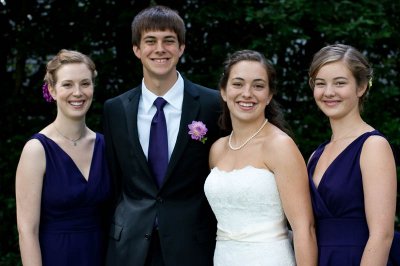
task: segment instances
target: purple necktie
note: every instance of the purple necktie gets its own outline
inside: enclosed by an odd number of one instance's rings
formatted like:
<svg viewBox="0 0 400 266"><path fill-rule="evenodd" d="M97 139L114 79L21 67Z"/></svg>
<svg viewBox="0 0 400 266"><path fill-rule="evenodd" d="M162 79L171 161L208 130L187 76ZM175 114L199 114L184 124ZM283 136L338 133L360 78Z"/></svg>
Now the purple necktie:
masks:
<svg viewBox="0 0 400 266"><path fill-rule="evenodd" d="M167 129L165 117L163 109L167 101L162 98L163 97L158 97L154 102L155 107L156 106L157 110L152 120L151 124L149 144L148 155L148 162L157 182L159 188L162 183L167 169L168 163L168 144Z"/></svg>

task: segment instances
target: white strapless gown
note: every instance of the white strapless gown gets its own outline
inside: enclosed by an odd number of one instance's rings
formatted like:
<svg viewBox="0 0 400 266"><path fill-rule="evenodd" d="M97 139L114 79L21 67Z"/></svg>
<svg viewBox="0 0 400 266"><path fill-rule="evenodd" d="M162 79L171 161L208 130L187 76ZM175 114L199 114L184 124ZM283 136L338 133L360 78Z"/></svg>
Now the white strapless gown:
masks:
<svg viewBox="0 0 400 266"><path fill-rule="evenodd" d="M273 173L265 169L248 166L244 168L227 172L214 167L206 180L204 190L211 207L217 219L217 239L214 257L214 266L281 266L295 265L294 253L286 224L286 220Z"/></svg>

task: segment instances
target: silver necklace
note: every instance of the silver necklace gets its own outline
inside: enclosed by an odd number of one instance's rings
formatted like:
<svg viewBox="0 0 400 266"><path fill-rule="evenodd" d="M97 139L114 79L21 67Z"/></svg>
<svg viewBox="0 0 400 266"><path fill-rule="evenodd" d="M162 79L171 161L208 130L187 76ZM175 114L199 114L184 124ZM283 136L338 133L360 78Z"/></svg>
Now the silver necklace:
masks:
<svg viewBox="0 0 400 266"><path fill-rule="evenodd" d="M266 119L259 129L243 143L239 146L237 147L233 147L231 141L231 140L233 133L233 129L229 137L228 144L230 148L230 149L234 150L238 150L245 146L248 142L254 138L264 127L267 124L268 120L269 119Z"/></svg>
<svg viewBox="0 0 400 266"><path fill-rule="evenodd" d="M358 136L355 135L351 135L353 136L348 136L336 139L333 139L333 137L331 138L331 142L334 143L338 141L339 141L351 138L355 138Z"/></svg>
<svg viewBox="0 0 400 266"><path fill-rule="evenodd" d="M69 141L72 142L73 146L77 146L77 142L82 138L84 134L84 129L81 133L80 136L76 139L71 139L66 136L60 132L57 128L53 122L53 125L59 135Z"/></svg>

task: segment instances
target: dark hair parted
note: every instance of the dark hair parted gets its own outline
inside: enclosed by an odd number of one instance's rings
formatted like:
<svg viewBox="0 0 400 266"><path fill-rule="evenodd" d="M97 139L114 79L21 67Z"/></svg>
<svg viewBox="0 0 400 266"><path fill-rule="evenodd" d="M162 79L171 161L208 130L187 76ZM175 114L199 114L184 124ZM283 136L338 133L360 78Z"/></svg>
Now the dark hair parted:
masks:
<svg viewBox="0 0 400 266"><path fill-rule="evenodd" d="M258 62L263 65L267 73L269 90L274 97L277 93L276 78L276 72L272 64L260 53L256 51L252 50L239 50L228 56L224 63L222 75L219 82L219 86L220 90L226 90L228 82L232 67L236 64L242 61L253 61ZM273 124L286 133L291 136L293 135L288 124L285 120L282 110L278 102L273 98L272 99L265 109L265 117L268 118L269 122ZM228 132L232 130L232 124L228 107L226 102L222 101L222 113L219 119L219 125L221 129Z"/></svg>
<svg viewBox="0 0 400 266"><path fill-rule="evenodd" d="M78 63L84 63L92 73L92 81L97 75L95 63L86 55L77 51L72 50L62 49L47 63L46 69L46 73L44 78L44 82L48 84L53 88L57 82L57 78L56 73L58 69L62 66L67 64Z"/></svg>
<svg viewBox="0 0 400 266"><path fill-rule="evenodd" d="M359 99L359 108L361 112L369 90L372 84L373 70L365 56L355 48L351 46L343 44L332 44L324 47L317 52L314 56L310 66L309 73L309 84L312 89L314 89L315 83L315 79L319 71L324 65L335 62L339 61L343 61L347 66L350 71L354 77L356 81L357 87L363 86L367 85L367 88L363 95Z"/></svg>
<svg viewBox="0 0 400 266"><path fill-rule="evenodd" d="M148 31L161 31L170 30L176 33L178 39L179 45L185 44L185 31L186 33L185 25L183 19L179 15L177 11L165 6L158 5L146 8L140 12L135 16L131 25L132 37L132 44L139 47L142 34Z"/></svg>

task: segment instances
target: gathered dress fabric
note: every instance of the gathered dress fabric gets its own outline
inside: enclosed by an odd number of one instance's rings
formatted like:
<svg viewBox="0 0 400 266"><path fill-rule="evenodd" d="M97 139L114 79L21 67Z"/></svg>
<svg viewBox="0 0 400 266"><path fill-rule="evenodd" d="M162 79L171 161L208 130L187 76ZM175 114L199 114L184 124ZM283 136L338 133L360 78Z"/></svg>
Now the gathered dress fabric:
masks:
<svg viewBox="0 0 400 266"><path fill-rule="evenodd" d="M375 130L363 134L357 138L342 151L332 162L328 167L323 175L317 188L312 179L317 164L323 152L325 147L329 142L327 141L321 144L316 150L310 159L307 167L308 171L310 186L313 209L315 218L318 249L318 265L323 266L359 266L369 235L368 225L366 219L362 178L360 163L360 157L363 145L367 138L374 135L384 136L379 131ZM394 261L399 260L400 252L394 250L395 245L393 245L387 265L399 265ZM399 240L397 232L393 243L395 244Z"/></svg>
<svg viewBox="0 0 400 266"><path fill-rule="evenodd" d="M103 134L96 133L96 138L88 180L86 180L77 166L69 155L56 143L42 134L38 133L31 137L39 140L44 147L46 159L46 168L43 182L39 236L43 266L93 266L104 265L107 229L107 223L109 219L109 204L111 188L110 177L105 159Z"/></svg>
<svg viewBox="0 0 400 266"><path fill-rule="evenodd" d="M246 265L259 266L284 266L295 265L294 252L280 198L276 183L274 174L267 170L250 166L230 171L223 171L217 168L213 168L206 180L204 188L206 196L217 219L217 238L214 260L214 266L242 266Z"/></svg>

